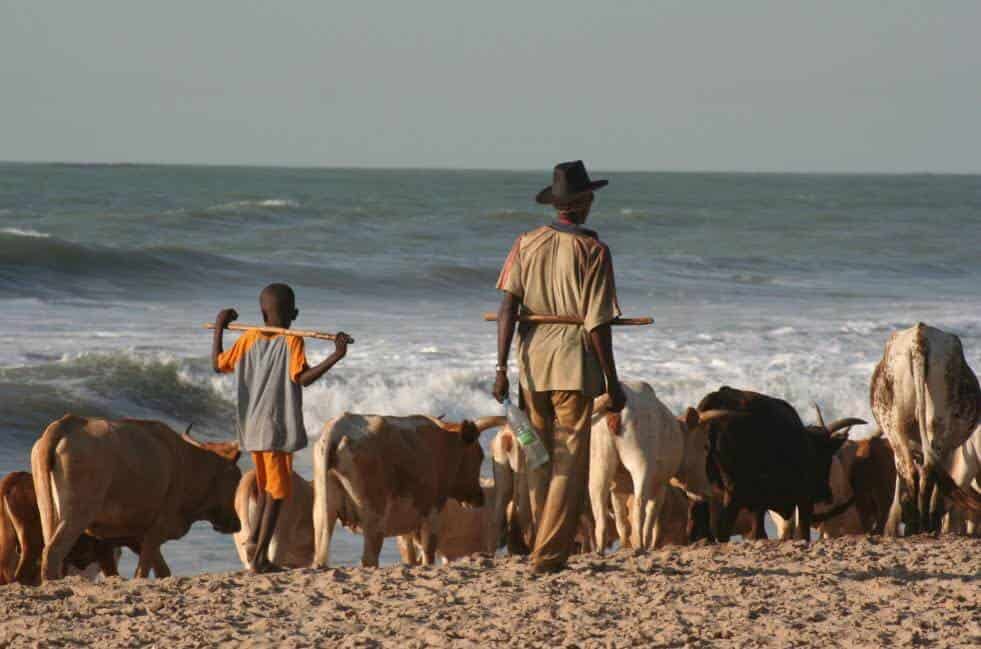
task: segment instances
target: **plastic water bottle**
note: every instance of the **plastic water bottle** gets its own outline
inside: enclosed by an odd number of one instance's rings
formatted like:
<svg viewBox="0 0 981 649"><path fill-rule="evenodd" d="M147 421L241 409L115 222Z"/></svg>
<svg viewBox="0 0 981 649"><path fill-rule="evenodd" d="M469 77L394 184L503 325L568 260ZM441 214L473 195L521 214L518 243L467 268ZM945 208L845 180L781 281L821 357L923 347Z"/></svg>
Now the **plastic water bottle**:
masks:
<svg viewBox="0 0 981 649"><path fill-rule="evenodd" d="M530 469L535 469L549 462L549 454L525 413L511 403L510 399L506 399L503 403L506 418L513 433L518 440L525 453L527 466Z"/></svg>

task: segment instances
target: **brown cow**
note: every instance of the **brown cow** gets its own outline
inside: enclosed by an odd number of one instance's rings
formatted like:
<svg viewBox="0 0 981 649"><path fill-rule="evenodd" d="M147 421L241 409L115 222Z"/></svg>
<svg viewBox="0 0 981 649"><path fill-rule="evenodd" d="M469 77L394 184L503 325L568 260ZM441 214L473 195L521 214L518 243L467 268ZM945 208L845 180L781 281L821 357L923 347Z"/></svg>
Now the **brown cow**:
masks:
<svg viewBox="0 0 981 649"><path fill-rule="evenodd" d="M42 579L60 579L65 558L83 532L102 539L132 539L141 545L135 577L148 577L151 570L160 578L171 574L160 552L160 546L168 540L184 537L194 522L207 519L218 532L232 533L241 528L234 507L235 491L242 475L237 465L239 453L237 444L201 444L186 434L180 435L161 422L130 419L112 420L80 417L68 414L49 425L31 451L33 475L45 543L42 560Z"/></svg>
<svg viewBox="0 0 981 649"><path fill-rule="evenodd" d="M484 505L484 493L478 479L484 454L478 441L481 430L503 424L502 417L493 417L453 424L425 416L395 417L345 413L327 423L314 449L314 493L315 567L328 566L330 542L337 519L349 529L362 531L364 538L362 561L363 566L376 566L384 537L418 533L422 540L424 564L434 562L439 533L439 514L448 499L453 498L466 505L480 506Z"/></svg>
<svg viewBox="0 0 981 649"><path fill-rule="evenodd" d="M40 514L37 503L34 485L31 475L25 472L11 472L0 483L0 585L16 582L33 586L40 582L40 565L44 545ZM97 565L104 576L118 576L118 546L128 544L104 541L82 534L66 558L66 566L79 572L87 573L92 565Z"/></svg>

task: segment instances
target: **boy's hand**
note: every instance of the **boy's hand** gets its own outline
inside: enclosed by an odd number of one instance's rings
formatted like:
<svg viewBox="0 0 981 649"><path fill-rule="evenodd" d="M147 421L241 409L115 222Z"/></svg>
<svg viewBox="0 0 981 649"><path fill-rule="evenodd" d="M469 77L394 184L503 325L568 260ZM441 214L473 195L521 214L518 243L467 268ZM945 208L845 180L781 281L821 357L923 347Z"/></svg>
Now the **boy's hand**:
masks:
<svg viewBox="0 0 981 649"><path fill-rule="evenodd" d="M346 355L348 346L351 340L350 336L343 332L338 332L334 341L335 347L334 355L339 359L344 358Z"/></svg>
<svg viewBox="0 0 981 649"><path fill-rule="evenodd" d="M216 317L215 324L217 329L225 329L228 325L230 323L238 319L238 312L234 309L225 309L220 311Z"/></svg>

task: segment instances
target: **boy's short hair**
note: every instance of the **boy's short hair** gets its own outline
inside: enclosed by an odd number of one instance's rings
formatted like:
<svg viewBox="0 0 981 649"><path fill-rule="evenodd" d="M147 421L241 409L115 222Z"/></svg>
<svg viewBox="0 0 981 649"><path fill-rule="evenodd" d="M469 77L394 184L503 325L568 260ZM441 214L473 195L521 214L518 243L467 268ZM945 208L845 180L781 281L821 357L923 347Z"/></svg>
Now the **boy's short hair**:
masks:
<svg viewBox="0 0 981 649"><path fill-rule="evenodd" d="M284 283L274 283L265 287L260 294L260 302L267 296L272 298L280 308L286 308L291 309L295 308L295 294L292 288L288 285Z"/></svg>

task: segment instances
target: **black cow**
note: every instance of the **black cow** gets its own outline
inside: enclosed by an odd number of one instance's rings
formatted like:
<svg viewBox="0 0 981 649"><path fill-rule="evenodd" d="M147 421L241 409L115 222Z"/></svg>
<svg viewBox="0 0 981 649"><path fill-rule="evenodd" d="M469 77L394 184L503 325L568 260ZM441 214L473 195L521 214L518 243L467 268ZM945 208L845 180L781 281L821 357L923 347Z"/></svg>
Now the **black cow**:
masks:
<svg viewBox="0 0 981 649"><path fill-rule="evenodd" d="M697 408L709 429L709 446L707 454L707 472L713 487L722 494L722 508L715 526L715 536L721 541L728 541L737 515L744 507L755 514L753 538L764 538L763 515L768 508L789 519L797 509L799 517L796 533L798 538L809 540L814 504L819 501L830 502L832 497L828 481L832 456L847 439L847 430L841 435L836 432L864 422L858 419L843 419L826 426L805 426L793 407L785 401L757 393L724 387L702 399ZM693 534L706 529L707 507L696 513L702 521L692 524Z"/></svg>

